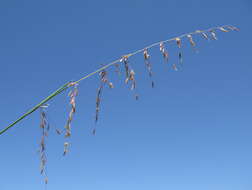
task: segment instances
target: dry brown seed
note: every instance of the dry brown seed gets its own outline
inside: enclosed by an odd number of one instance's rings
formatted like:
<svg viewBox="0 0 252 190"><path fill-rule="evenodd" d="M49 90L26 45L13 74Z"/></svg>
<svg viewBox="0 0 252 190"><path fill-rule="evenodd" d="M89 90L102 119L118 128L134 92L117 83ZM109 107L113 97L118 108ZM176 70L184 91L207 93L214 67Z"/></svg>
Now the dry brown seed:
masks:
<svg viewBox="0 0 252 190"><path fill-rule="evenodd" d="M70 137L71 136L70 127L69 130L66 131L65 136L66 137Z"/></svg>
<svg viewBox="0 0 252 190"><path fill-rule="evenodd" d="M178 38L175 38L177 44L180 49L181 47L181 39L177 37Z"/></svg>
<svg viewBox="0 0 252 190"><path fill-rule="evenodd" d="M100 78L101 82L106 83L108 82L107 76L107 72L104 70L99 73L99 74L101 78L101 80Z"/></svg>
<svg viewBox="0 0 252 190"><path fill-rule="evenodd" d="M190 42L191 46L194 46L192 47L196 46L195 42L193 40L192 35L188 34L190 35L187 35L188 38Z"/></svg>
<svg viewBox="0 0 252 190"><path fill-rule="evenodd" d="M114 86L112 82L109 82L108 84L110 88L114 88Z"/></svg>
<svg viewBox="0 0 252 190"><path fill-rule="evenodd" d="M163 57L167 62L168 59L168 53L165 49L163 42L161 42L160 45L160 52L162 53Z"/></svg>
<svg viewBox="0 0 252 190"><path fill-rule="evenodd" d="M144 49L143 56L144 54L144 59L147 60L151 57L150 56L148 53L147 49Z"/></svg>
<svg viewBox="0 0 252 190"><path fill-rule="evenodd" d="M134 70L131 70L130 73L129 80L134 80L135 73Z"/></svg>

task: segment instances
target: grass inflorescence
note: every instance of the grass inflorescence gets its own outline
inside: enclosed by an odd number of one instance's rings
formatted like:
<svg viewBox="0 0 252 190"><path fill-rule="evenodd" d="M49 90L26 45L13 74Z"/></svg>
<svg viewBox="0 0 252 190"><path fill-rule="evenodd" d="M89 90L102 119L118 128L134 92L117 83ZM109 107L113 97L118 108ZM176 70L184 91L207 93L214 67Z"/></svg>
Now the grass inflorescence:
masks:
<svg viewBox="0 0 252 190"><path fill-rule="evenodd" d="M47 160L46 155L46 139L48 135L49 129L49 125L47 120L46 115L45 109L47 108L46 103L50 100L58 95L70 87L69 95L70 99L69 103L71 107L67 120L66 124L63 130L65 134L65 139L68 139L71 137L71 126L74 114L76 113L76 97L78 94L78 84L82 81L96 74L99 74L100 82L99 86L97 90L95 107L95 123L97 123L99 118L101 104L102 94L105 87L114 88L113 83L108 80L109 71L107 69L113 65L114 65L116 69L116 73L121 74L120 65L124 66L125 79L125 83L130 85L130 89L135 92L135 98L138 99L138 95L136 92L136 83L135 72L132 67L129 63L129 59L136 54L143 53L144 63L147 69L148 74L151 81L151 87L154 88L153 74L151 60L150 61L151 56L149 52L150 48L158 46L165 63L168 63L170 55L165 46L169 42L173 42L177 46L179 51L178 56L178 64L176 63L172 63L171 67L176 71L178 70L178 65L181 65L183 61L182 52L182 39L185 38L189 41L192 48L197 51L196 47L196 43L193 38L194 35L199 35L208 41L213 40L217 40L217 33L218 31L226 33L230 31L239 31L239 29L233 26L229 25L225 25L223 26L215 27L204 30L196 30L196 31L184 34L165 40L160 41L152 44L136 51L122 56L116 60L109 63L93 72L88 74L76 81L72 82L68 82L58 89L16 120L6 127L0 131L0 136L14 126L23 119L28 116L35 111L39 109L41 121L40 126L42 133L39 152L40 152L41 168L40 172L45 177L45 184L48 180L46 173L46 164ZM66 155L69 150L70 143L66 140L64 143L64 148L63 155ZM57 129L55 130L59 135L63 132ZM96 133L96 129L94 126L93 133L94 135Z"/></svg>

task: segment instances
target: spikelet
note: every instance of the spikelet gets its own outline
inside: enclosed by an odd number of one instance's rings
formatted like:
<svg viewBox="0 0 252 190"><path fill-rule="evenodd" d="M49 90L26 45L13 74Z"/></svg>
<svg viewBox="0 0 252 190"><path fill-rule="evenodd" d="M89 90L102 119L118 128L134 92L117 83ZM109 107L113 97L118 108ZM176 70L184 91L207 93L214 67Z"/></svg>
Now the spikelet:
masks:
<svg viewBox="0 0 252 190"><path fill-rule="evenodd" d="M98 118L99 120L99 115L100 107L101 97L103 86L103 84L100 84L102 85L98 88L97 92L96 101L96 108L95 121L97 124Z"/></svg>
<svg viewBox="0 0 252 190"><path fill-rule="evenodd" d="M144 49L143 56L144 54L144 59L147 60L151 57L150 56L148 53L147 49Z"/></svg>
<svg viewBox="0 0 252 190"><path fill-rule="evenodd" d="M109 82L107 75L108 75L107 71L106 70L102 70L99 74L100 78L100 86L98 87L96 99L96 104L95 119L95 123L97 123L99 118L100 108L101 98L103 89L105 84L107 84L109 88L114 88L114 86L112 82ZM93 129L93 134L95 134L96 129Z"/></svg>
<svg viewBox="0 0 252 190"><path fill-rule="evenodd" d="M152 76L153 75L152 70L151 63L149 59L150 59L150 55L148 54L148 50L146 49L144 49L143 54L144 58L144 62L147 68L150 79L152 79ZM152 80L151 83L152 85L150 86L154 87L154 81Z"/></svg>
<svg viewBox="0 0 252 190"><path fill-rule="evenodd" d="M73 118L74 115L76 111L76 96L78 95L78 91L77 84L73 83L70 83L69 86L72 87L73 87L69 93L68 95L70 98L69 104L71 105L71 109L68 117L67 122L65 126L65 138L69 138L71 135L71 125ZM63 155L67 155L65 154L69 151L64 151ZM64 146L65 148L65 144L66 144L70 145L69 144L68 142L65 142ZM56 131L58 133L60 134L62 132L58 131L58 132Z"/></svg>
<svg viewBox="0 0 252 190"><path fill-rule="evenodd" d="M200 30L196 30L195 33L203 35L201 36L207 40L209 40L208 36L204 31Z"/></svg>
<svg viewBox="0 0 252 190"><path fill-rule="evenodd" d="M134 90L135 95L135 99L138 100L138 96L136 92L136 84L135 73L133 69L131 69L129 73L129 77L127 78L126 78L125 82L127 85L130 81L131 85L130 89L133 90Z"/></svg>
<svg viewBox="0 0 252 190"><path fill-rule="evenodd" d="M65 141L64 146L63 156L65 156L69 150L69 144L70 143L66 142Z"/></svg>
<svg viewBox="0 0 252 190"><path fill-rule="evenodd" d="M131 81L131 90L132 90L136 89L136 85L135 74L134 70L132 69L130 72L129 80Z"/></svg>
<svg viewBox="0 0 252 190"><path fill-rule="evenodd" d="M47 160L46 153L46 141L45 143L47 136L48 138L49 127L50 129L49 124L47 120L45 109L47 106L48 105L44 105L40 106L40 127L42 131L42 136L40 142L40 146L39 150L40 156L40 172L44 177L45 184L47 184L48 180L46 172L46 164Z"/></svg>
<svg viewBox="0 0 252 190"><path fill-rule="evenodd" d="M187 36L192 47L195 47L196 45L196 43L194 42L191 34L188 34Z"/></svg>
<svg viewBox="0 0 252 190"><path fill-rule="evenodd" d="M168 61L169 54L168 53L166 50L163 42L162 42L159 44L160 48L160 52L161 52L163 57L166 62Z"/></svg>
<svg viewBox="0 0 252 190"><path fill-rule="evenodd" d="M211 37L215 40L217 40L217 38L216 34L214 30L212 30L210 31Z"/></svg>
<svg viewBox="0 0 252 190"><path fill-rule="evenodd" d="M208 40L209 40L209 38L207 34L203 32L201 33L204 38Z"/></svg>
<svg viewBox="0 0 252 190"><path fill-rule="evenodd" d="M129 76L129 67L128 60L128 56L123 56L120 60L120 62L123 62L124 64L125 72L126 76L126 80Z"/></svg>
<svg viewBox="0 0 252 190"><path fill-rule="evenodd" d="M73 117L76 111L76 96L78 95L78 91L77 84L75 84L73 89L69 92L68 96L70 97L70 102L69 102L71 106L71 108L68 118L67 123L65 127L66 133L65 132L65 137L70 137L71 135L71 123L73 119Z"/></svg>
<svg viewBox="0 0 252 190"><path fill-rule="evenodd" d="M177 37L178 38L175 38L177 45L180 50L181 46L181 39ZM178 55L179 55L179 63L182 63L182 54L180 51ZM173 68L176 72L178 70L175 64L174 63Z"/></svg>
<svg viewBox="0 0 252 190"><path fill-rule="evenodd" d="M181 48L181 39L177 37L176 39L175 37L176 42L178 47Z"/></svg>
<svg viewBox="0 0 252 190"><path fill-rule="evenodd" d="M122 58L120 60L124 65L126 75L125 82L127 85L130 81L131 83L131 88L129 89L134 90L135 94L135 99L138 100L138 95L136 93L136 86L135 73L133 69L130 69L128 58L131 54L127 54L129 55L122 56ZM149 57L149 55L148 54L144 54L145 58L148 59Z"/></svg>
<svg viewBox="0 0 252 190"><path fill-rule="evenodd" d="M114 88L114 86L112 82L110 82L108 83L109 87L110 88Z"/></svg>

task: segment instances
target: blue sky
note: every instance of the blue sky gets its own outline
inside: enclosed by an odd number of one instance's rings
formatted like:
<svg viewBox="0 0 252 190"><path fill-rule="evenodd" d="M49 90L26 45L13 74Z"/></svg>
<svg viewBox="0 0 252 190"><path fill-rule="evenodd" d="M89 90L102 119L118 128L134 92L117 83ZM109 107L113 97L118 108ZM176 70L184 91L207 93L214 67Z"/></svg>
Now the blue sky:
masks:
<svg viewBox="0 0 252 190"><path fill-rule="evenodd" d="M54 90L69 80L76 80L124 54L138 49L157 41L164 40L188 32L220 25L231 24L240 28L241 32L217 33L219 40L209 42L200 38L194 38L200 53L195 53L189 46L188 42L183 43L183 65L177 73L171 70L171 64L178 62L176 45L171 43L167 45L171 57L169 65L164 64L157 47L150 51L154 75L155 89L150 88L150 83L141 54L131 58L130 62L136 73L140 101L135 101L132 92L123 84L124 76L117 77L112 67L109 71L110 80L114 82L115 89L105 89L102 99L100 119L97 125L97 136L91 135L91 130L94 126L95 98L99 80L97 75L82 82L79 86L79 95L77 99L77 111L73 123L70 153L66 157L62 157L64 138L55 134L55 128L63 128L70 109L66 92L51 101L47 112L51 128L47 146L48 162L47 167L49 182L47 189L132 190L138 189L155 190L224 190L251 189L252 185L251 116L252 101L251 78L251 29L252 3L248 0L225 0L219 1L187 0L158 0L102 1L58 0L50 1L13 0L0 2L0 61L1 65L0 78L2 82L0 88L0 124L2 129ZM39 156L37 152L40 140L39 113L35 112L12 129L0 137L1 151L0 190L23 189L27 190L44 189L43 179L39 172Z"/></svg>

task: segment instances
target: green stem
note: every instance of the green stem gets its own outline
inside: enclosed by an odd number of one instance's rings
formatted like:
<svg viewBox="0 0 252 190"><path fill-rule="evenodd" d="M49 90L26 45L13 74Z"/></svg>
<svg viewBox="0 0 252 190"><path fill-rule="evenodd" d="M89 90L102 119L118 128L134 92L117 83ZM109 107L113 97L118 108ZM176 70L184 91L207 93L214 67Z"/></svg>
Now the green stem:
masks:
<svg viewBox="0 0 252 190"><path fill-rule="evenodd" d="M27 112L20 117L15 121L8 126L2 130L0 131L0 135L1 135L12 127L20 121L35 111L39 108L44 104L54 97L59 94L65 90L69 87L70 82L68 82L62 86L47 97L35 106L32 108Z"/></svg>

